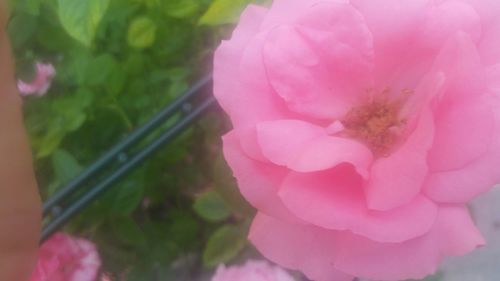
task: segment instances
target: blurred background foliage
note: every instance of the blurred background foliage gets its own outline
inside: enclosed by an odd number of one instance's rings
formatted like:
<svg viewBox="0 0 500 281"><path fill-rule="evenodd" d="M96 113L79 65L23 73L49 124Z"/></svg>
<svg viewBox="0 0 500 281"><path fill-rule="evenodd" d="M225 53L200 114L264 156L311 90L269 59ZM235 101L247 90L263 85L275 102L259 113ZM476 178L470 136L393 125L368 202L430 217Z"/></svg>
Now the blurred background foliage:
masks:
<svg viewBox="0 0 500 281"><path fill-rule="evenodd" d="M43 197L47 198L104 152L184 91L198 78L210 72L212 53L222 38L227 38L240 12L249 3L266 1L234 0L11 0L11 20L8 28L16 60L18 78L27 81L33 79L35 61L54 64L57 74L48 93L41 97L31 96L24 99L25 120L34 153L36 171ZM230 172L221 156L220 135L229 129L226 118L215 109L175 141L110 190L69 224L64 231L89 238L97 244L104 263L103 270L118 280L193 280L209 271L217 264L241 259L254 253L245 240L253 210L240 196Z"/></svg>

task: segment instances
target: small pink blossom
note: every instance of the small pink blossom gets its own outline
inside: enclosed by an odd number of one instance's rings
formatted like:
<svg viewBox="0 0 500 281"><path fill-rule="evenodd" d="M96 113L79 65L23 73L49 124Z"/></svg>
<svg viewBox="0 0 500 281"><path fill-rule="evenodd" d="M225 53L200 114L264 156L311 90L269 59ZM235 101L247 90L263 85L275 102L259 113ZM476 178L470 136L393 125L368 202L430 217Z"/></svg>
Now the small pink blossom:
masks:
<svg viewBox="0 0 500 281"><path fill-rule="evenodd" d="M358 277L373 280L391 280L420 279L435 272L445 257L463 255L486 243L469 215L466 203L500 182L500 0L274 0L270 8L251 5L243 13L231 39L223 42L214 55L214 94L231 119L233 130L223 137L224 155L237 180L240 191L258 211L248 237L262 254L279 265L304 272L310 279L342 281Z"/></svg>
<svg viewBox="0 0 500 281"><path fill-rule="evenodd" d="M273 266L264 261L250 260L244 264L240 266L235 266L225 267L224 265L220 265L212 279L212 281L295 281L295 279L287 272L281 268L276 266Z"/></svg>
<svg viewBox="0 0 500 281"><path fill-rule="evenodd" d="M38 62L36 64L36 70L35 77L32 81L28 83L21 80L18 80L17 86L20 93L23 96L33 95L42 96L47 92L50 87L52 80L56 73L56 72L52 64L45 64Z"/></svg>
<svg viewBox="0 0 500 281"><path fill-rule="evenodd" d="M35 269L31 277L30 281L95 281L98 275L101 263L98 253L95 246L92 242L83 239L75 238L62 233L58 233L53 236L41 246L39 253L39 260Z"/></svg>

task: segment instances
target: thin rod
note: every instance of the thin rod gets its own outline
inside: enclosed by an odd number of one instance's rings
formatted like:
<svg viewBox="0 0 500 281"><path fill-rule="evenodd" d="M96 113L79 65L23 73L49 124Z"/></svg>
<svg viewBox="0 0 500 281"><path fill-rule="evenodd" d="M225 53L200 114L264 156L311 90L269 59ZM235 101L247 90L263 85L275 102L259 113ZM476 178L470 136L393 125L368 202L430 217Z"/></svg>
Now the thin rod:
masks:
<svg viewBox="0 0 500 281"><path fill-rule="evenodd" d="M103 192L107 190L112 185L125 176L128 172L136 167L160 148L171 141L182 132L193 122L203 114L215 101L214 97L210 97L196 108L195 108L175 125L170 128L151 143L140 151L127 162L125 163L113 173L104 179L80 197L77 201L70 205L61 213L46 225L42 231L41 242L45 241L47 239L70 219L94 200Z"/></svg>
<svg viewBox="0 0 500 281"><path fill-rule="evenodd" d="M65 186L48 199L46 201L43 205L43 215L45 216L49 214L52 209L59 204L81 186L81 185L98 172L106 165L115 159L116 159L116 156L132 145L136 143L154 129L162 124L164 120L174 115L177 111L181 109L183 104L191 98L200 92L201 89L208 85L211 80L211 76L210 75L203 78L194 85L181 96L172 102L164 109L151 118L148 122L133 132L126 138L112 148L102 156L95 162Z"/></svg>

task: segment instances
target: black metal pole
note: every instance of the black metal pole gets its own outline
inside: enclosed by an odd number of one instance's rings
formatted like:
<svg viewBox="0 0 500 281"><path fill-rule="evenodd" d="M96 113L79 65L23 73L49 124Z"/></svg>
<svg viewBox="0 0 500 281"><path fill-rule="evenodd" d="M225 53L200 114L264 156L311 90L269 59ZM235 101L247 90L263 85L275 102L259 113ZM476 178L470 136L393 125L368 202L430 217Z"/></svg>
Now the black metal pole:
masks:
<svg viewBox="0 0 500 281"><path fill-rule="evenodd" d="M151 131L162 124L163 121L172 116L179 110L181 110L183 105L211 82L211 78L210 74L200 80L185 93L171 103L164 109L153 117L145 124L130 134L130 135L107 152L79 175L47 200L43 205L43 215L45 216L49 214L51 210L81 186L86 181L102 169L106 165L115 160L117 156L126 149L137 142Z"/></svg>
<svg viewBox="0 0 500 281"><path fill-rule="evenodd" d="M176 124L165 132L150 144L140 151L127 162L112 174L96 185L83 195L75 202L67 207L63 212L58 215L43 228L41 238L41 243L49 237L61 227L65 223L82 209L89 204L112 185L122 178L131 170L139 165L156 151L167 143L171 141L178 135L184 131L189 125L203 114L209 107L215 103L215 99L213 97L209 97L208 99L195 108L181 120Z"/></svg>

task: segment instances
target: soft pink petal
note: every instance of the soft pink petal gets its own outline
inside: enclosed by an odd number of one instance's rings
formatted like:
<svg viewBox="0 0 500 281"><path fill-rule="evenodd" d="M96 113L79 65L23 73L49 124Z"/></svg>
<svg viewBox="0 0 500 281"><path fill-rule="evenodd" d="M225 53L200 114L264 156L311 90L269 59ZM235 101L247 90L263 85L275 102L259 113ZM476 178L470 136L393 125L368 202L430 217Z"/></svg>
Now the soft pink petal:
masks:
<svg viewBox="0 0 500 281"><path fill-rule="evenodd" d="M500 49L500 18L498 14L500 10L500 1L494 0L462 0L473 7L480 17L482 26L482 35L479 43L479 47L482 63L486 66L490 66L500 62L500 52L497 51Z"/></svg>
<svg viewBox="0 0 500 281"><path fill-rule="evenodd" d="M273 0L269 15L266 18L263 24L263 28L270 29L276 26L283 25L293 24L302 16L309 10L319 3L347 3L349 0L310 0L306 1L300 0Z"/></svg>
<svg viewBox="0 0 500 281"><path fill-rule="evenodd" d="M437 206L429 200L422 196L418 196L415 200L405 206L388 211L373 211L368 209L365 203L361 177L348 165L343 165L329 171L310 173L290 173L285 179L279 193L280 197L291 212L303 220L323 228L337 230L348 230L376 241L383 242L399 242L414 238L427 232L433 225L437 211Z"/></svg>
<svg viewBox="0 0 500 281"><path fill-rule="evenodd" d="M289 212L277 195L277 191L288 171L284 168L279 167L275 165L254 160L245 155L241 147L237 133L233 131L223 137L223 150L225 158L232 170L234 175L237 180L240 191L251 204L261 211L279 218L289 220L296 220Z"/></svg>
<svg viewBox="0 0 500 281"><path fill-rule="evenodd" d="M495 22L488 25L484 25L483 35L479 44L479 48L481 57L484 65L489 66L500 63L500 52L497 51L500 49L500 17L496 16ZM494 1L497 3L499 1ZM484 19L481 20L484 22Z"/></svg>
<svg viewBox="0 0 500 281"><path fill-rule="evenodd" d="M495 126L496 129L494 137L489 144L484 144L489 149L482 157L467 165L457 170L448 171L433 173L429 175L426 181L424 190L427 195L434 200L440 202L462 203L467 202L490 189L496 184L500 183L500 123L497 122Z"/></svg>
<svg viewBox="0 0 500 281"><path fill-rule="evenodd" d="M485 75L487 82L487 92L492 95L498 97L496 98L500 98L500 64L496 64L491 66L490 66L485 69Z"/></svg>
<svg viewBox="0 0 500 281"><path fill-rule="evenodd" d="M82 239L74 238L62 233L57 233L44 243L41 247L39 253L39 258L38 263L29 281L94 281L96 278L100 269L101 261L96 248L94 244L89 241Z"/></svg>
<svg viewBox="0 0 500 281"><path fill-rule="evenodd" d="M93 281L96 277L101 264L101 262L95 245L88 241L81 239L76 240L78 249L76 253L77 253L80 258L79 265L75 267L75 269L72 275L72 278L67 281Z"/></svg>
<svg viewBox="0 0 500 281"><path fill-rule="evenodd" d="M292 269L299 269L306 273L310 278L320 280L349 280L348 275L341 279L335 279L335 273L345 272L351 275L374 280L405 280L409 278L420 279L435 272L439 264L445 255L462 255L484 244L484 240L474 225L465 207L459 206L442 206L434 225L430 232L420 237L400 243L379 243L350 233L346 231L330 231L312 226L287 223L259 213L253 222L249 237L252 242L263 255L277 263Z"/></svg>
<svg viewBox="0 0 500 281"><path fill-rule="evenodd" d="M291 274L287 272L280 267L271 265L267 262L262 260L249 260L242 265L238 266L235 265L227 267L223 265L219 265L214 276L212 277L211 281L295 281Z"/></svg>
<svg viewBox="0 0 500 281"><path fill-rule="evenodd" d="M370 84L368 75L371 69L372 55L371 36L363 21L362 16L348 5L329 2L324 2L313 5L295 25L280 26L271 30L264 47L263 54L269 80L274 90L285 100L292 111L312 117L328 119L337 118L345 114Z"/></svg>
<svg viewBox="0 0 500 281"><path fill-rule="evenodd" d="M477 96L476 100L468 100L462 101L451 98L447 101L443 102L436 110L436 131L433 145L429 153L428 161L431 171L436 172L460 169L470 163L482 156L487 151L488 147L486 144L490 143L493 135L494 127L494 118L491 107L492 106L479 97L481 93L470 93Z"/></svg>
<svg viewBox="0 0 500 281"><path fill-rule="evenodd" d="M241 16L240 23L234 32L231 41L223 41L214 54L214 94L220 104L229 115L232 121L234 127L250 127L260 120L266 120L279 118L282 116L270 93L270 89L265 76L262 70L263 68L260 51L260 46L262 43L255 39L261 23L268 11L264 8L250 5ZM258 75L260 72L262 76Z"/></svg>
<svg viewBox="0 0 500 281"><path fill-rule="evenodd" d="M365 238L344 232L337 235L337 241L335 266L339 269L359 277L368 278L374 280L384 280L421 279L430 274L434 273L445 255L462 255L485 243L483 238L473 223L465 207L451 206L442 206L439 211L437 219L431 231L424 236L401 243L378 243Z"/></svg>
<svg viewBox="0 0 500 281"><path fill-rule="evenodd" d="M486 77L480 66L480 58L470 36L464 33L460 32L449 40L438 56L434 68L435 72L443 73L446 78L444 90L436 100L434 114L436 129L436 133L433 146L429 153L428 161L432 171L445 171L460 168L481 156L487 148L484 143L490 143L493 121L493 117L489 103L484 100L484 94L486 90ZM474 134L469 133L474 130Z"/></svg>
<svg viewBox="0 0 500 281"><path fill-rule="evenodd" d="M269 160L278 165L286 166L293 170L303 172L315 171L327 169L345 162L353 164L359 172L365 175L372 160L372 154L369 149L357 141L339 137L328 136L325 129L303 121L295 120L281 120L277 121L262 122L257 125L257 133L258 141L263 153Z"/></svg>
<svg viewBox="0 0 500 281"><path fill-rule="evenodd" d="M443 91L445 90L446 78L445 73L438 71L434 71L428 73L422 77L415 91L408 96L401 110L400 115L407 119L406 120L414 121L416 115L420 114L421 111L428 107L432 100L442 95Z"/></svg>
<svg viewBox="0 0 500 281"><path fill-rule="evenodd" d="M35 66L36 70L35 78L30 82L28 83L18 79L17 86L19 91L22 96L35 95L39 96L43 96L47 92L51 85L52 80L56 73L54 66L51 64L45 64L37 62Z"/></svg>
<svg viewBox="0 0 500 281"><path fill-rule="evenodd" d="M258 213L253 222L250 231L249 238L254 245L264 256L280 265L291 269L303 271L310 278L314 280L327 281L331 280L340 281L352 281L353 277L337 270L334 265L336 247L335 240L336 232L324 230L316 227L296 224L292 224L267 216L262 213Z"/></svg>
<svg viewBox="0 0 500 281"><path fill-rule="evenodd" d="M479 52L482 59L482 63L486 66L490 66L500 62L500 52L497 51L500 49L500 18L498 15L500 8L500 1L494 0L462 0L473 7L480 16L482 27L482 35L479 44Z"/></svg>
<svg viewBox="0 0 500 281"><path fill-rule="evenodd" d="M500 118L496 110L481 109L483 105L495 109L500 105L499 99L500 87L498 80L500 76L500 68L492 66L487 69L484 82L480 85L484 87L485 83L487 88L471 87L470 83L455 86L458 90L453 93L460 95L456 98L464 104L464 109L456 115L464 114L464 117L474 117L471 121L464 119L460 129L466 129L465 133L458 130L460 139L448 140L452 145L460 146L454 152L459 155L449 159L466 156L470 160L471 156L481 155L481 157L473 159L454 170L445 170L430 174L425 184L425 193L434 200L441 202L454 202L459 203L466 202L488 190L500 181L500 173L498 168L500 164ZM461 139L468 143L460 143ZM481 154L482 148L487 150ZM489 133L494 133L489 139ZM494 116L488 115L492 113L496 114Z"/></svg>
<svg viewBox="0 0 500 281"><path fill-rule="evenodd" d="M479 15L481 19L483 26L492 26L498 19L498 12L500 9L500 2L493 0L460 0L465 3L466 3L474 8Z"/></svg>
<svg viewBox="0 0 500 281"><path fill-rule="evenodd" d="M454 35L457 31L461 31L467 34L472 38L474 42L478 41L481 35L482 28L481 23L481 19L474 8L462 1L452 1L454 0L441 3L432 8L428 11L426 23L422 40L426 43L428 47L439 48L446 42L449 37Z"/></svg>
<svg viewBox="0 0 500 281"><path fill-rule="evenodd" d="M370 209L379 210L388 210L405 204L412 201L422 188L428 171L427 161L426 157L433 140L434 130L434 126L432 118L432 114L429 109L425 108L421 114L415 129L401 147L387 157L378 159L372 166L370 177L365 187L368 205Z"/></svg>
<svg viewBox="0 0 500 281"><path fill-rule="evenodd" d="M238 136L240 143L242 149L247 156L255 160L263 162L268 162L269 160L263 155L262 150L258 142L256 128L255 126L251 127L243 128L235 130L235 132Z"/></svg>
<svg viewBox="0 0 500 281"><path fill-rule="evenodd" d="M27 83L21 80L20 79L17 83L17 87L21 95L24 96L30 95L36 93L38 89L38 87L39 86L28 83Z"/></svg>
<svg viewBox="0 0 500 281"><path fill-rule="evenodd" d="M437 72L441 72L445 74L448 81L456 84L458 78L464 78L472 76L475 79L480 79L480 77L474 77L474 71L482 72L481 58L479 54L476 46L471 37L466 33L460 31L447 40L445 44L438 54L434 62L433 71ZM482 85L479 83L468 83L472 86Z"/></svg>
<svg viewBox="0 0 500 281"><path fill-rule="evenodd" d="M259 123L256 130L257 136L257 141L264 154L269 160L278 165L286 166L295 159L295 155L313 140L326 135L324 129L318 126L299 120L278 120Z"/></svg>
<svg viewBox="0 0 500 281"><path fill-rule="evenodd" d="M398 91L405 88L414 89L423 74L427 72L432 62L432 53L423 47L420 37L427 18L427 12L431 4L431 0L417 0L411 1L389 0L351 0L352 5L358 9L363 15L368 26L373 35L375 64L374 76L376 83L375 87L381 89L387 86L394 90Z"/></svg>

